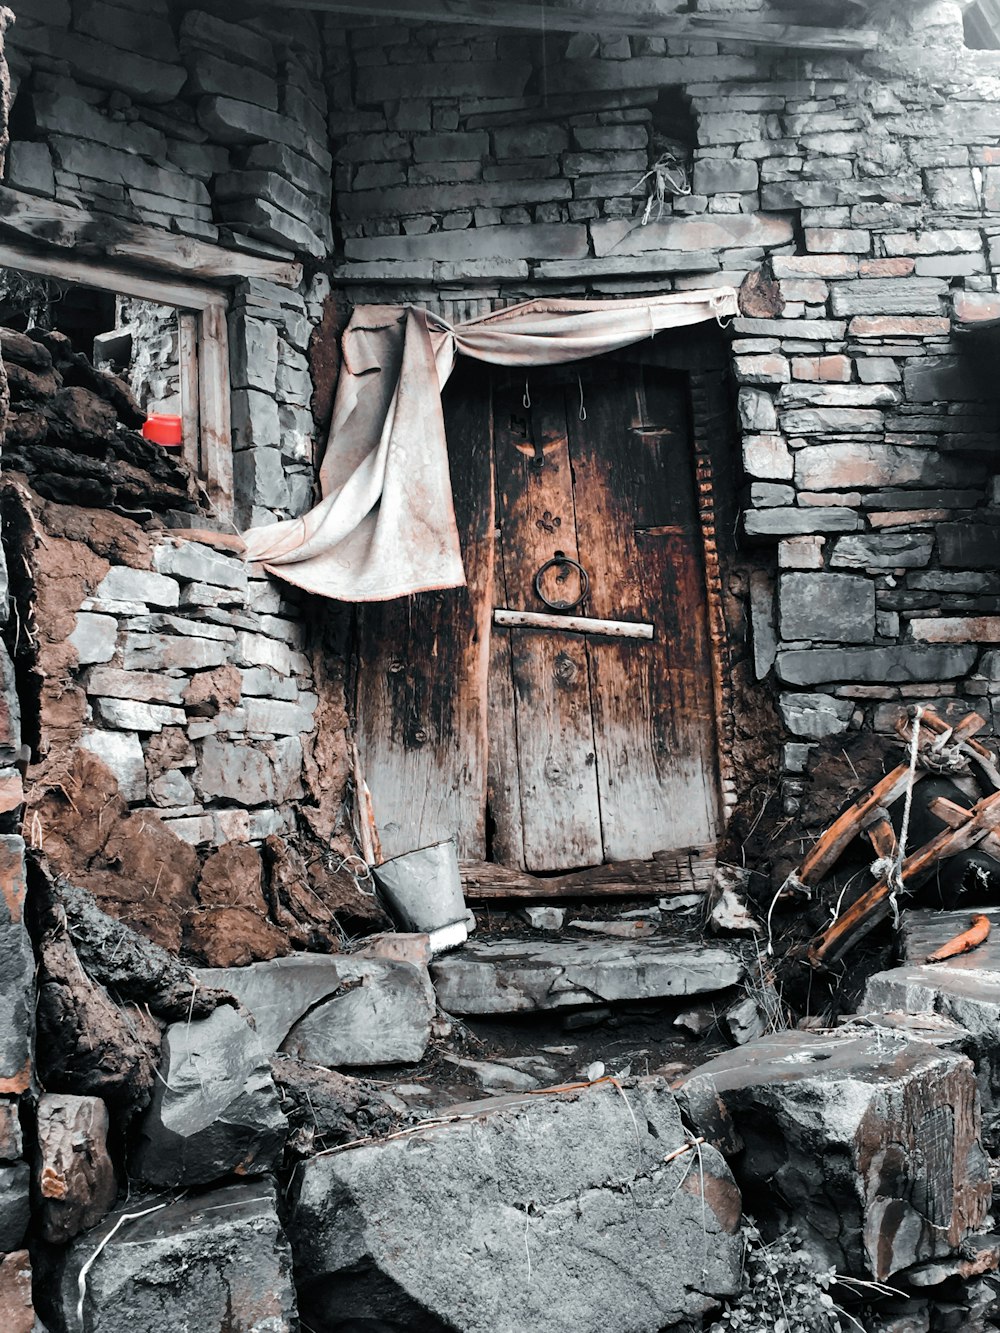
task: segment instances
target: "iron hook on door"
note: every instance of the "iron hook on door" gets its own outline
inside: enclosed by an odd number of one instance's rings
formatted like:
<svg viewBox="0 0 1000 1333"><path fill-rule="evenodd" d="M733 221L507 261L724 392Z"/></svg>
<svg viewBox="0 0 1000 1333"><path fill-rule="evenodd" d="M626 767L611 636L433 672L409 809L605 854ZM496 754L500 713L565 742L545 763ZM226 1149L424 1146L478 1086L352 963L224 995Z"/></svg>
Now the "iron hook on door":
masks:
<svg viewBox="0 0 1000 1333"><path fill-rule="evenodd" d="M554 557L543 563L534 575L534 587L536 594L543 604L551 610L562 611L572 610L583 602L589 593L590 581L589 575L581 563L567 556L561 551L556 551ZM541 584L543 576L551 568L572 568L577 570L580 581L580 592L576 599L560 601L550 600L543 591Z"/></svg>

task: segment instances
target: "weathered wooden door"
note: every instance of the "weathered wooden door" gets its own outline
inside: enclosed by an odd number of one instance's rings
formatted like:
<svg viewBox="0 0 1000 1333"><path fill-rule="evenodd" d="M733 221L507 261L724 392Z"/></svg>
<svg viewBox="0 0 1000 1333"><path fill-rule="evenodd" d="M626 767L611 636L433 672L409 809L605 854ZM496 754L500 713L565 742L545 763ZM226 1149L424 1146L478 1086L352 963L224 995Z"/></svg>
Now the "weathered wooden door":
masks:
<svg viewBox="0 0 1000 1333"><path fill-rule="evenodd" d="M543 872L649 857L658 851L712 844L717 835L718 801L711 659L696 503L686 375L647 365L633 352L562 368L536 369L516 374L461 361L444 395L455 504L469 586L362 608L359 620L356 708L359 745L387 857L454 835L463 859ZM573 615L652 625L651 641L494 625L494 609L545 612L534 581L540 566L555 559L537 585L549 601L575 601L581 575L565 559L580 562L590 586Z"/></svg>
<svg viewBox="0 0 1000 1333"><path fill-rule="evenodd" d="M652 628L652 640L523 627L493 627L489 701L489 807L495 860L532 871L552 871L652 856L657 851L711 843L717 833L718 793L711 662L685 377L641 365L625 355L557 369L498 378L494 391L494 447L497 513L494 603L509 610L546 613L545 602L576 602L574 616Z"/></svg>

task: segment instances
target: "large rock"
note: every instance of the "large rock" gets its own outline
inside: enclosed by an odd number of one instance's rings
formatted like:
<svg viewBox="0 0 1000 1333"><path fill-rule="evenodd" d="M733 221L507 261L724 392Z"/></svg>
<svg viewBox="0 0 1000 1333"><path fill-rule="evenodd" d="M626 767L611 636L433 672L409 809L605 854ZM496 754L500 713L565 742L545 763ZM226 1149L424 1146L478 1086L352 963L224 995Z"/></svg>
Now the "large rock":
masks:
<svg viewBox="0 0 1000 1333"><path fill-rule="evenodd" d="M98 1098L45 1093L38 1102L38 1192L41 1197L41 1225L44 1238L55 1243L64 1243L80 1232L96 1225L115 1202L117 1190L114 1168L107 1150L109 1119L106 1105Z"/></svg>
<svg viewBox="0 0 1000 1333"><path fill-rule="evenodd" d="M201 970L199 975L208 985L232 991L254 1016L258 1035L268 1055L280 1051L326 1067L379 1065L419 1061L425 1051L437 1006L426 968L409 962L359 956L330 956L303 954L239 968Z"/></svg>
<svg viewBox="0 0 1000 1333"><path fill-rule="evenodd" d="M281 1153L287 1131L265 1049L245 1018L224 1006L201 1021L175 1023L165 1032L164 1055L151 1106L141 1124L141 1139L133 1161L134 1174L154 1184L170 1186L208 1183L235 1172L244 1175L260 1175L273 1167Z"/></svg>
<svg viewBox="0 0 1000 1333"><path fill-rule="evenodd" d="M730 1293L738 1286L740 1197L723 1159L710 1147L663 1161L686 1143L678 1109L663 1080L648 1078L548 1096L504 1097L462 1108L461 1120L309 1161L301 1169L289 1227L296 1256L304 1321L319 1328L339 1327L339 1319L388 1319L410 1331L455 1329L462 1333L586 1333L650 1333L706 1310L714 1296Z"/></svg>
<svg viewBox="0 0 1000 1333"><path fill-rule="evenodd" d="M24 842L19 836L2 836L0 840L0 1093L20 1093L26 1090L30 1081L34 1004L34 980L35 962L23 915L26 888L24 870Z"/></svg>
<svg viewBox="0 0 1000 1333"><path fill-rule="evenodd" d="M177 1201L157 1196L130 1203L109 1217L101 1228L48 1257L50 1268L41 1287L42 1315L59 1333L169 1333L186 1329L193 1333L289 1333L298 1328L295 1295L291 1277L291 1253L277 1216L275 1187L269 1179L236 1184ZM84 1289L82 1324L77 1315L81 1275ZM112 1231L128 1214L134 1216L111 1236ZM112 1236L98 1253L100 1240Z"/></svg>
<svg viewBox="0 0 1000 1333"><path fill-rule="evenodd" d="M555 940L532 939L469 944L461 951L432 963L431 973L442 1009L455 1014L493 1014L713 993L739 983L744 969L738 954L726 948L674 944L667 941Z"/></svg>
<svg viewBox="0 0 1000 1333"><path fill-rule="evenodd" d="M967 1058L882 1030L833 1036L789 1032L767 1037L710 1061L682 1080L677 1096L698 1130L731 1157L742 1189L754 1198L759 1215L780 1227L792 1219L819 1260L852 1275L883 1281L914 1264L956 1252L967 1236L983 1228L991 1196L986 1160L979 1142L980 1115L973 1066Z"/></svg>

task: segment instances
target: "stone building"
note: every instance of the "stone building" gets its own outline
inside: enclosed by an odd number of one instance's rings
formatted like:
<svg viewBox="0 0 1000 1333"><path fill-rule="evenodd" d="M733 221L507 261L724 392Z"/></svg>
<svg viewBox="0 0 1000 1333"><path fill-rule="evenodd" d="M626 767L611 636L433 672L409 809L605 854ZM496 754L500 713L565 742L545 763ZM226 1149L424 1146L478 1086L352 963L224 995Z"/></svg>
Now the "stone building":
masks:
<svg viewBox="0 0 1000 1333"><path fill-rule="evenodd" d="M735 860L769 801L768 825L797 820L821 766L853 739L886 744L907 705L930 706L951 723L977 710L997 735L1000 653L997 329L1000 316L1000 10L992 0L665 0L657 6L513 3L470 7L370 0L198 7L192 0L17 0L0 14L0 310L7 392L0 392L6 605L0 793L6 904L0 972L0 1170L17 1202L0 1223L0 1252L23 1253L30 1171L16 1120L59 1066L39 1043L40 1085L32 1068L35 954L52 920L24 921L24 842L52 880L85 888L108 916L192 964L215 970L340 949L384 925L358 841L369 803L386 858L455 838L470 902L561 892L706 891L718 860ZM399 378L382 437L326 447L331 425ZM182 417L183 448L173 460L122 440L148 410ZM434 476L426 468L443 395L443 433ZM691 1319L695 1308L662 1306L641 1319ZM287 1284L287 1257L276 1239L272 1284ZM12 1258L7 1288L23 1290L25 1266ZM611 311L630 324L621 338L600 324ZM384 518L377 539L360 523L368 509Z"/></svg>

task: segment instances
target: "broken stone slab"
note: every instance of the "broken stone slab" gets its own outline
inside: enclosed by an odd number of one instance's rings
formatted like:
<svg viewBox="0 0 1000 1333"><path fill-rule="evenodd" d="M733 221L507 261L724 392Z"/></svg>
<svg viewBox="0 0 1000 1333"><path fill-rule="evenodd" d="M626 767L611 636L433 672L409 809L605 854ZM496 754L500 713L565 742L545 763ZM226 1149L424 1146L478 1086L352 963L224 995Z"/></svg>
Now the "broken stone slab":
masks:
<svg viewBox="0 0 1000 1333"><path fill-rule="evenodd" d="M280 1051L326 1067L379 1065L419 1061L426 1049L436 1008L434 993L426 968L407 961L362 956L302 954L240 968L200 970L199 977L208 985L230 990L255 1017L258 1037L269 1055Z"/></svg>
<svg viewBox="0 0 1000 1333"><path fill-rule="evenodd" d="M720 946L680 945L666 941L540 940L534 938L470 944L459 954L433 962L431 972L440 1005L450 1014L484 1014L538 1011L567 1006L598 1005L616 1001L652 999L711 993L737 984L745 971L739 953Z"/></svg>
<svg viewBox="0 0 1000 1333"><path fill-rule="evenodd" d="M278 1221L275 1185L270 1179L233 1184L180 1200L157 1195L132 1202L110 1215L100 1229L47 1256L39 1298L42 1316L60 1331L86 1329L95 1333L165 1333L169 1330L231 1329L243 1333L292 1333L298 1326L290 1247ZM83 1320L77 1315L83 1285Z"/></svg>
<svg viewBox="0 0 1000 1333"><path fill-rule="evenodd" d="M562 929L565 922L566 909L548 905L529 905L519 909L518 916L534 929L548 931L557 931Z"/></svg>
<svg viewBox="0 0 1000 1333"><path fill-rule="evenodd" d="M37 1321L32 1296L32 1275L30 1257L27 1250L19 1250L3 1256L0 1260L0 1328L4 1328L4 1333L45 1333Z"/></svg>
<svg viewBox="0 0 1000 1333"><path fill-rule="evenodd" d="M80 746L95 754L115 776L118 784L118 790L123 799L129 802L139 802L145 800L147 789L147 773L144 753L138 735L132 732L110 731L93 729L84 732L79 741Z"/></svg>
<svg viewBox="0 0 1000 1333"><path fill-rule="evenodd" d="M756 1200L759 1216L780 1228L786 1209L818 1260L851 1275L883 1281L912 1265L955 1253L968 1235L981 1230L991 1201L986 1159L979 1142L980 1117L974 1070L967 1058L884 1030L830 1035L790 1032L775 1034L715 1058L683 1079L677 1089L678 1100L697 1130L732 1159L741 1188Z"/></svg>
<svg viewBox="0 0 1000 1333"><path fill-rule="evenodd" d="M259 1175L271 1170L280 1156L288 1128L269 1067L269 1055L246 1020L232 1009L223 1006L201 1021L173 1023L164 1036L161 1075L155 1086L151 1105L140 1125L140 1141L133 1158L133 1174L155 1185L173 1186L209 1183L229 1174Z"/></svg>
<svg viewBox="0 0 1000 1333"><path fill-rule="evenodd" d="M531 1091L540 1087L540 1080L529 1073L497 1062L471 1060L453 1055L445 1054L443 1060L468 1077L462 1082L468 1082L469 1078L487 1092L503 1093Z"/></svg>
<svg viewBox="0 0 1000 1333"><path fill-rule="evenodd" d="M40 1097L38 1105L38 1192L41 1197L41 1225L44 1239L61 1245L80 1232L96 1225L112 1206L118 1193L115 1172L107 1147L109 1120L106 1104L99 1098L46 1093Z"/></svg>
<svg viewBox="0 0 1000 1333"><path fill-rule="evenodd" d="M655 921L648 919L610 921L596 920L575 920L570 923L572 928L591 934L623 939L646 939L656 934L658 926Z"/></svg>
<svg viewBox="0 0 1000 1333"><path fill-rule="evenodd" d="M0 836L0 1093L15 1094L27 1091L31 1073L31 1053L35 1013L34 992L35 959L24 920L24 906L26 891L23 838L15 835Z"/></svg>
<svg viewBox="0 0 1000 1333"><path fill-rule="evenodd" d="M506 1096L458 1108L460 1120L308 1161L301 1169L288 1230L297 1256L303 1320L324 1328L343 1320L389 1318L412 1330L453 1329L460 1333L535 1329L542 1333L568 1333L595 1327L595 1310L608 1333L651 1333L706 1311L715 1297L733 1292L739 1284L739 1195L723 1159L710 1147L663 1161L687 1142L676 1104L663 1079L652 1077L546 1096Z"/></svg>

